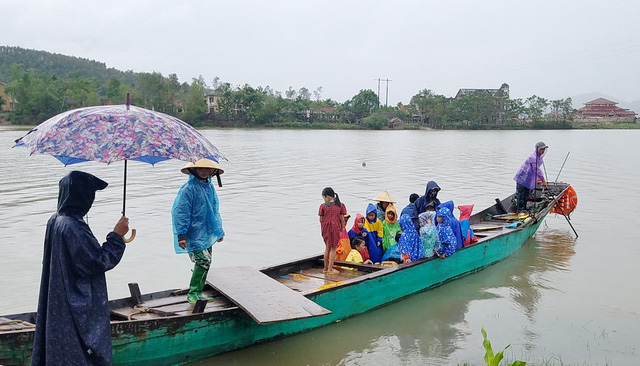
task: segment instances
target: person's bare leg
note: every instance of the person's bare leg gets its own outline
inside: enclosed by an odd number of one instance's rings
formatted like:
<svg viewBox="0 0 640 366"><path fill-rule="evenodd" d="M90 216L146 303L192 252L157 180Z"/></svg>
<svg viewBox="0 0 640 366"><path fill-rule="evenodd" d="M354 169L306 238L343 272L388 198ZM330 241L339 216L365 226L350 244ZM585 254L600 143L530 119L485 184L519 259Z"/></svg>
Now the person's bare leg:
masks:
<svg viewBox="0 0 640 366"><path fill-rule="evenodd" d="M329 265L330 254L330 250L327 246L325 249L324 256L324 267L323 272L326 272L330 270Z"/></svg>

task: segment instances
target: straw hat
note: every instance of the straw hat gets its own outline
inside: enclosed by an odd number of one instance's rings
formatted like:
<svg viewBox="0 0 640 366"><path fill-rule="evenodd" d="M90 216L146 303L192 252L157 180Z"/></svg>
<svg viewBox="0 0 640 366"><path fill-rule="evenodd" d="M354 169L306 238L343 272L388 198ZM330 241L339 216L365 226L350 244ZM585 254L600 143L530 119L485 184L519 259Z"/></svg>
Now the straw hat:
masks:
<svg viewBox="0 0 640 366"><path fill-rule="evenodd" d="M385 202L396 203L396 201L391 197L389 193L385 190L373 199L374 201Z"/></svg>
<svg viewBox="0 0 640 366"><path fill-rule="evenodd" d="M191 162L181 169L181 172L185 174L189 174L189 169L194 168L205 168L216 169L218 174L223 174L224 170L214 161L209 159L204 158L199 160L195 162Z"/></svg>

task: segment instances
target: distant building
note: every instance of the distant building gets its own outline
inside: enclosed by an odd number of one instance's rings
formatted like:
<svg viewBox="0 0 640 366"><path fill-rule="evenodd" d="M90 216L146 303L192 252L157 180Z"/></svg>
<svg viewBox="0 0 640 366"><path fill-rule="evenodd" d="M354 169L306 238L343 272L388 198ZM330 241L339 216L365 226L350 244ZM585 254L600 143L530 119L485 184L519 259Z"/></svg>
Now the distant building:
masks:
<svg viewBox="0 0 640 366"><path fill-rule="evenodd" d="M219 111L219 102L221 98L221 94L205 94L205 98L207 103L208 111L210 113L217 114Z"/></svg>
<svg viewBox="0 0 640 366"><path fill-rule="evenodd" d="M495 97L498 96L501 89L459 89L454 99L458 99L464 96L468 96L470 94L474 92L480 92L487 93ZM506 98L508 99L509 97L508 92L508 88L507 91Z"/></svg>
<svg viewBox="0 0 640 366"><path fill-rule="evenodd" d="M485 93L494 97L494 106L490 114L485 120L484 124L495 125L505 124L506 120L506 113L507 105L506 101L509 100L509 87L507 84L503 84L499 89L468 89L470 88L459 89L454 99L458 99L469 96L474 93Z"/></svg>
<svg viewBox="0 0 640 366"><path fill-rule="evenodd" d="M635 112L615 106L619 103L603 98L598 98L589 102L585 103L585 107L578 109L574 118L574 122L579 123L634 123L637 121Z"/></svg>
<svg viewBox="0 0 640 366"><path fill-rule="evenodd" d="M0 82L0 97L5 100L1 107L1 111L5 112L9 112L14 110L16 101L8 95L5 91L6 84L2 82Z"/></svg>

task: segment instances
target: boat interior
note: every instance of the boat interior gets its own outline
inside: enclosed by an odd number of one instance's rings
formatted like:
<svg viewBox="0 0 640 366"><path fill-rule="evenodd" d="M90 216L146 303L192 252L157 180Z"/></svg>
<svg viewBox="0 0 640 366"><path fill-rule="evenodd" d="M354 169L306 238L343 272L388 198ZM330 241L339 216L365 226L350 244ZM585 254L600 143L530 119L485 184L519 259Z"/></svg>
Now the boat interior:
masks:
<svg viewBox="0 0 640 366"><path fill-rule="evenodd" d="M441 260L434 256L407 264L399 265L394 262L385 262L380 265L369 265L346 262L335 262L340 274L330 275L323 273L323 258L321 254L302 259L249 272L245 269L243 276L208 276L213 283L208 281L202 294L211 301L200 300L194 305L186 301L187 289L168 290L142 295L136 283L129 284L130 297L110 301L111 315L112 322L141 321L163 318L208 313L232 311L241 308L251 315L260 324L260 314L253 314L245 306L248 302L257 301L253 295L251 299L243 298L240 290L232 294L234 287L241 288L243 282L255 282L257 275L265 275L273 282L277 282L273 292L281 295L290 302L298 302L302 303L310 295L336 287L367 280L431 260ZM513 230L520 230L520 225L510 225L519 222L525 224L531 220L535 220L546 215L556 199L567 189L568 183L550 183L544 191L536 189L531 204L531 211L527 214L514 214L513 195L502 200L496 199L496 204L471 216L470 223L478 241L466 247L478 245L497 236L503 235ZM29 329L35 322L35 313L9 315L0 319L0 332ZM307 316L315 316L328 313L320 311ZM232 270L238 267L216 269L219 271ZM283 315L281 321L294 319ZM297 293L299 298L289 297L293 292ZM277 301L272 298L264 301Z"/></svg>

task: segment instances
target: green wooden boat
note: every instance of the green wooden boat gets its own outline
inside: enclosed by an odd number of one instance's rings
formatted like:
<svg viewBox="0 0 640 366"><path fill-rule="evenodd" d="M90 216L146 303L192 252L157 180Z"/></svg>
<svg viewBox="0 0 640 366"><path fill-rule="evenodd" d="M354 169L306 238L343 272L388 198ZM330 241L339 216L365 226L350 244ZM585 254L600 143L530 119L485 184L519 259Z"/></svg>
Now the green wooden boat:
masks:
<svg viewBox="0 0 640 366"><path fill-rule="evenodd" d="M525 217L505 213L504 208L511 209L511 196L472 216L470 222L479 240L443 260L433 256L407 264L388 267L338 262L345 268L337 275L323 275L323 256L319 255L254 271L285 289L270 294L281 294L285 300L293 293L314 303L318 307L303 318L281 318L260 323L260 314L251 313L251 302L264 291L257 291L246 298L219 290L225 285L215 282L214 275L204 294L214 298L210 303L200 302L194 306L186 302L186 290L170 290L142 295L134 284L130 285L131 297L110 301L114 365L167 365L182 364L240 348L306 331L375 309L417 292L424 291L480 270L504 259L519 249L536 231L555 203L555 197L560 197L570 185L564 183L552 183L544 192L538 191L530 214ZM0 365L29 365L34 331L35 313L0 316ZM504 227L516 220L523 223L514 229ZM231 268L222 270L235 271Z"/></svg>

